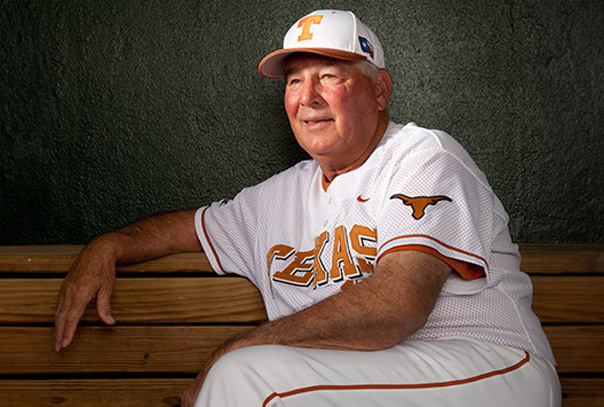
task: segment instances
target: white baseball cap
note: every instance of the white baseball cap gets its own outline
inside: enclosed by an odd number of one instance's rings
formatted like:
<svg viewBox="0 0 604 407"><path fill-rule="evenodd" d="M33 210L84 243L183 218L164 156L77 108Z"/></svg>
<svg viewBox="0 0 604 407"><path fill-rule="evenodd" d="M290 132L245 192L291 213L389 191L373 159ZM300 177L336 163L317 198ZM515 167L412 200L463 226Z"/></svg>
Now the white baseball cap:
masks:
<svg viewBox="0 0 604 407"><path fill-rule="evenodd" d="M343 60L366 60L381 68L385 68L385 60L383 51L377 36L350 11L332 10L317 10L301 18L289 29L284 38L283 48L267 55L259 64L259 73L268 78L276 78L284 76L284 67L286 58L293 53L302 52L313 53Z"/></svg>

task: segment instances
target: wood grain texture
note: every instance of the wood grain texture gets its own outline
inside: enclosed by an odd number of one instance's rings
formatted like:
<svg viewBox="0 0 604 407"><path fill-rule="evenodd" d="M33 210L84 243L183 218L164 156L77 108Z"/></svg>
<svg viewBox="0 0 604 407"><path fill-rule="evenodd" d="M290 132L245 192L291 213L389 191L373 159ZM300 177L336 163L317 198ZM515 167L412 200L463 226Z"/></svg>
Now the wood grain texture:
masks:
<svg viewBox="0 0 604 407"><path fill-rule="evenodd" d="M520 245L520 250L522 257L521 270L530 274L590 274L597 273L604 274L604 245L530 245Z"/></svg>
<svg viewBox="0 0 604 407"><path fill-rule="evenodd" d="M604 276L550 276L532 275L531 279L534 285L533 300L533 309L543 323L604 323Z"/></svg>
<svg viewBox="0 0 604 407"><path fill-rule="evenodd" d="M212 278L198 277L173 277L169 278L117 278L112 303L114 316L121 324L146 323L192 323L215 322L257 322L267 319L261 296L257 289L246 279L235 277ZM533 309L543 323L604 323L604 276L538 276L531 276L534 286ZM3 279L0 288L0 324L29 324L52 323L55 304L61 283L61 279L27 278L23 279ZM82 321L91 323L99 321L93 304L86 311Z"/></svg>
<svg viewBox="0 0 604 407"><path fill-rule="evenodd" d="M558 373L583 373L587 372L598 373L604 373L604 325L596 325L592 326L545 326L544 330L552 348L557 364L556 369Z"/></svg>
<svg viewBox="0 0 604 407"><path fill-rule="evenodd" d="M125 327L86 327L80 327L73 344L66 350L60 353L53 352L53 329L44 327L0 327L0 374L100 372L177 372L192 373L199 369L215 348L229 337L249 327L242 326L147 326ZM604 372L604 325L579 327L567 326L545 326L545 331L550 341L558 364L557 369L558 373Z"/></svg>
<svg viewBox="0 0 604 407"><path fill-rule="evenodd" d="M604 378L561 378L562 394L562 407L604 407Z"/></svg>
<svg viewBox="0 0 604 407"><path fill-rule="evenodd" d="M60 352L54 352L54 329L49 327L0 327L0 375L66 373L101 373L114 372L129 373L134 372L197 373L214 350L228 338L250 328L246 326L172 326L92 327L86 326L79 328L73 343L66 349Z"/></svg>
<svg viewBox="0 0 604 407"><path fill-rule="evenodd" d="M58 245L56 246L0 246L0 273L33 273L62 274L68 272L79 254L83 246L79 245ZM177 272L181 273L192 272L213 272L205 254L193 252L175 254L148 261L126 266L121 266L117 268L118 273L122 272L137 273L172 273Z"/></svg>
<svg viewBox="0 0 604 407"><path fill-rule="evenodd" d="M522 257L521 269L529 274L536 273L604 273L604 245L542 245L527 244L519 246ZM83 246L75 245L58 245L56 246L0 246L0 273L67 273ZM204 253L179 253L129 266L118 267L118 272L144 272L148 273L159 272L165 273L176 272L210 272L211 268Z"/></svg>
<svg viewBox="0 0 604 407"><path fill-rule="evenodd" d="M177 277L163 278L117 278L112 299L112 313L120 324L195 323L209 323L258 322L266 319L266 314L261 296L256 288L246 279L235 277L212 278L200 277ZM54 322L54 310L62 279L35 278L15 279L0 279L0 324L49 324ZM93 304L85 312L83 322L93 323L100 322Z"/></svg>
<svg viewBox="0 0 604 407"><path fill-rule="evenodd" d="M192 381L193 375L191 379L154 378L150 379L94 379L84 380L80 379L62 380L0 380L0 405L14 407L89 407L179 407L181 395Z"/></svg>

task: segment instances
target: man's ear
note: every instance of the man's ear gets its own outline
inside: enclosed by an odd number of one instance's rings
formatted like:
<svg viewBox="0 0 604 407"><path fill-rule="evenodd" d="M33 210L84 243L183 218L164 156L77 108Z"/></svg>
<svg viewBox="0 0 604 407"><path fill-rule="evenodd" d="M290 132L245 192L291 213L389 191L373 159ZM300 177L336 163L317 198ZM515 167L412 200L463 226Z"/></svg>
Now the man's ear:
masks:
<svg viewBox="0 0 604 407"><path fill-rule="evenodd" d="M379 110L380 112L386 110L392 87L392 80L390 75L388 71L384 69L380 69L377 74L375 81L376 94L378 103Z"/></svg>

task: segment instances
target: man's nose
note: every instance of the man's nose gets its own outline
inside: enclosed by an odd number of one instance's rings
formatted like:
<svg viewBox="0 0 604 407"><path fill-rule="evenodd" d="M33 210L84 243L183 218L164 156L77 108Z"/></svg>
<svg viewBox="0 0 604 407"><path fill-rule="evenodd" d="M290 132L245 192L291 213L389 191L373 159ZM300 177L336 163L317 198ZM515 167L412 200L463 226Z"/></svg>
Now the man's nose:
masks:
<svg viewBox="0 0 604 407"><path fill-rule="evenodd" d="M321 104L323 100L321 96L320 89L320 84L315 80L311 79L307 80L303 83L303 87L301 91L301 97L300 101L303 106L309 107L316 104Z"/></svg>

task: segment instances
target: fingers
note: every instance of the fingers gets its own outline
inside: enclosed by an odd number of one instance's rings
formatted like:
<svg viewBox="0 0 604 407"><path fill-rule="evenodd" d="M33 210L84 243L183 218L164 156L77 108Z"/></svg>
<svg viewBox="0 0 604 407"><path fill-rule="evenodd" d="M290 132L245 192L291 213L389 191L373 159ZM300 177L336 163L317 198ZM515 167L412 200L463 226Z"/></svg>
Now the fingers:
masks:
<svg viewBox="0 0 604 407"><path fill-rule="evenodd" d="M116 321L113 317L111 311L111 304L112 286L106 287L108 288L102 287L99 291L97 298L97 313L99 317L105 324L110 325L114 325Z"/></svg>
<svg viewBox="0 0 604 407"><path fill-rule="evenodd" d="M55 314L55 348L58 352L68 346L72 342L78 325L89 303L96 298L97 313L102 321L107 324L113 325L115 321L111 313L111 297L115 280L115 267L116 261L114 248L110 240L98 238L86 245L74 263L63 283L58 298Z"/></svg>
<svg viewBox="0 0 604 407"><path fill-rule="evenodd" d="M55 314L55 348L57 352L69 346L73 339L78 325L89 303L96 297L97 299L97 312L101 320L108 325L114 325L115 321L111 313L111 298L114 281L110 274L96 273L93 274L94 278L89 278L85 272L77 271L67 277L63 284L60 292Z"/></svg>
<svg viewBox="0 0 604 407"><path fill-rule="evenodd" d="M89 296L75 295L72 286L66 286L62 290L59 298L59 302L55 314L55 350L59 351L67 347L72 341L78 324L84 312L87 305L91 299Z"/></svg>
<svg viewBox="0 0 604 407"><path fill-rule="evenodd" d="M59 300L55 314L55 350L59 351L70 345L74 337L78 325L84 313L87 306L96 295L97 299L97 314L104 323L108 325L114 325L116 322L111 313L111 299L113 283L112 280L99 289L97 293L91 293L84 287L78 287L72 282L66 281L59 297Z"/></svg>
<svg viewBox="0 0 604 407"><path fill-rule="evenodd" d="M66 301L63 295L60 294L57 306L55 312L55 349L58 353L62 349L62 345L65 325L65 313Z"/></svg>

